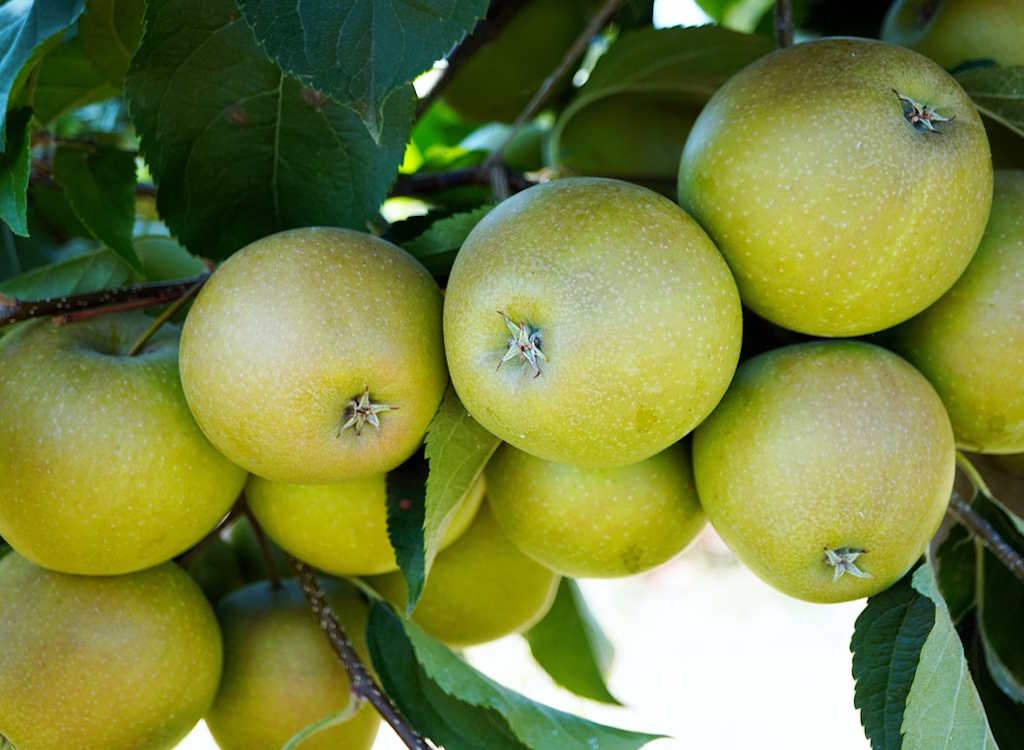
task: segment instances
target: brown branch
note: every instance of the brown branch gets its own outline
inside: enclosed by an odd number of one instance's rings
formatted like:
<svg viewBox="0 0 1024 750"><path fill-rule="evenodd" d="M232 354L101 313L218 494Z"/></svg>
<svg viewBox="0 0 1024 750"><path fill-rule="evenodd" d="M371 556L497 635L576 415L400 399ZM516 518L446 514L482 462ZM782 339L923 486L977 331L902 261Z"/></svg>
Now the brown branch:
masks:
<svg viewBox="0 0 1024 750"><path fill-rule="evenodd" d="M458 44L447 57L447 67L427 94L417 103L417 118L423 114L441 95L453 77L455 72L485 44L495 39L516 14L532 0L492 0L486 15L476 26L473 31Z"/></svg>
<svg viewBox="0 0 1024 750"><path fill-rule="evenodd" d="M288 561L317 621L349 676L352 693L370 703L397 734L408 748L415 750L431 750L431 746L408 722L391 700L385 695L361 660L327 602L326 594L316 578L316 571L306 564L288 555Z"/></svg>
<svg viewBox="0 0 1024 750"><path fill-rule="evenodd" d="M280 574L274 561L270 547L264 531L252 512L247 503L243 501L241 510L249 522L264 564L272 589L277 590L281 588Z"/></svg>
<svg viewBox="0 0 1024 750"><path fill-rule="evenodd" d="M399 175L391 191L391 196L418 196L462 186L474 185L491 187L490 169L485 170L481 165L447 172L417 173L409 175ZM521 174L509 171L508 179L511 192L519 192L537 183Z"/></svg>
<svg viewBox="0 0 1024 750"><path fill-rule="evenodd" d="M211 543L220 536L221 532L236 519L242 512L244 498L240 496L217 526L190 548L177 557L175 561L181 566L187 568L196 557Z"/></svg>
<svg viewBox="0 0 1024 750"><path fill-rule="evenodd" d="M515 119L507 136L493 152L483 166L484 170L489 172L500 163L504 150L527 121L534 117L546 100L553 88L565 77L584 54L591 40L611 19L626 0L605 0L604 4L591 18L581 33L567 50L559 63L543 82L532 98Z"/></svg>
<svg viewBox="0 0 1024 750"><path fill-rule="evenodd" d="M973 508L972 504L955 491L952 495L948 510L951 515L965 526L980 543L1001 561L1004 566L1020 580L1024 583L1024 558L1009 544L1003 538L993 525Z"/></svg>
<svg viewBox="0 0 1024 750"><path fill-rule="evenodd" d="M21 321L42 317L58 317L61 322L72 322L107 313L159 305L174 301L205 282L211 274L206 273L186 279L150 283L104 290L82 294L35 301L26 301L0 295L0 328Z"/></svg>
<svg viewBox="0 0 1024 750"><path fill-rule="evenodd" d="M794 25L791 0L776 0L774 7L774 21L776 41L780 47L789 47L793 45L794 41Z"/></svg>

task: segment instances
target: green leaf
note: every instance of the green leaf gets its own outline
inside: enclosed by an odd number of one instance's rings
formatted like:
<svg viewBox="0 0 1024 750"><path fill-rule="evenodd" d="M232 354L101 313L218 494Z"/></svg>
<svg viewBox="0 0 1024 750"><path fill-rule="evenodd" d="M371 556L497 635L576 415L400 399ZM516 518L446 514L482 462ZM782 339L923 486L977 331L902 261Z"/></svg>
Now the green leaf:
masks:
<svg viewBox="0 0 1024 750"><path fill-rule="evenodd" d="M716 22L731 29L744 32L750 32L754 30L765 13L771 9L774 0L697 0L697 4Z"/></svg>
<svg viewBox="0 0 1024 750"><path fill-rule="evenodd" d="M263 48L285 71L357 111L374 139L379 140L383 129L384 103L392 92L405 86L453 47L487 11L488 0L301 0L287 4L272 0L239 0L239 6Z"/></svg>
<svg viewBox="0 0 1024 750"><path fill-rule="evenodd" d="M950 529L946 537L935 552L933 559L940 589L949 609L953 622L958 623L975 604L976 554L974 538L962 524L955 524Z"/></svg>
<svg viewBox="0 0 1024 750"><path fill-rule="evenodd" d="M199 258L191 254L173 238L162 236L147 236L135 238L133 247L141 265L143 276L146 281L159 281L181 279L199 275L208 270L206 264Z"/></svg>
<svg viewBox="0 0 1024 750"><path fill-rule="evenodd" d="M1009 67L992 66L971 68L958 74L957 78L961 85L970 96L980 112L1024 137L1024 66L1013 66Z"/></svg>
<svg viewBox="0 0 1024 750"><path fill-rule="evenodd" d="M435 743L450 750L503 749L529 748L533 750L634 750L659 737L653 735L629 731L591 722L532 701L496 683L477 671L446 647L428 637L412 622L399 618L387 604L376 600L371 605L367 633L368 648L384 688L415 726Z"/></svg>
<svg viewBox="0 0 1024 750"><path fill-rule="evenodd" d="M915 591L909 574L891 588L869 599L866 607L857 620L851 644L853 655L853 675L856 682L854 704L860 711L862 724L873 750L896 750L901 747L901 728L908 696L916 673L921 652L935 621L935 606L928 598Z"/></svg>
<svg viewBox="0 0 1024 750"><path fill-rule="evenodd" d="M485 205L471 211L456 214L436 221L421 235L405 244L404 248L415 257L434 275L444 276L449 273L456 254L470 232L476 225L494 206Z"/></svg>
<svg viewBox="0 0 1024 750"><path fill-rule="evenodd" d="M117 149L98 146L92 149L64 146L57 149L53 164L54 177L64 190L67 199L78 218L91 234L111 248L133 267L140 267L132 245L132 232L134 223L136 171L134 154Z"/></svg>
<svg viewBox="0 0 1024 750"><path fill-rule="evenodd" d="M999 750L990 729L978 692L966 664L963 648L937 584L931 565L921 565L913 575L912 584L915 591L929 598L935 605L935 622L921 650L920 659L907 700L902 727L904 736L902 750L960 750L964 748L978 748L982 750Z"/></svg>
<svg viewBox="0 0 1024 750"><path fill-rule="evenodd" d="M104 248L90 253L38 268L0 283L0 293L23 300L38 300L91 292L127 284L134 281L132 271L111 249Z"/></svg>
<svg viewBox="0 0 1024 750"><path fill-rule="evenodd" d="M36 49L72 25L82 12L85 0L22 0L18 2L7 2L0 5L0 57L0 113L6 112L16 83L23 68L32 58ZM0 119L0 152L5 142L4 123Z"/></svg>
<svg viewBox="0 0 1024 750"><path fill-rule="evenodd" d="M131 60L139 44L143 30L144 0L88 0L86 11L79 20L78 28L85 53L95 67L109 83L121 89Z"/></svg>
<svg viewBox="0 0 1024 750"><path fill-rule="evenodd" d="M979 645L971 659L972 673L984 706L992 731L1001 750L1024 750L1024 733L1020 730L1024 723L1024 705L1016 703L1001 690L989 672L983 658L977 652L982 650Z"/></svg>
<svg viewBox="0 0 1024 750"><path fill-rule="evenodd" d="M387 475L387 518L389 539L395 551L396 560L406 582L408 607L410 611L421 594L426 581L427 569L424 551L424 527L425 505L428 465L421 453L417 452L413 457Z"/></svg>
<svg viewBox="0 0 1024 750"><path fill-rule="evenodd" d="M771 42L761 37L739 33L715 26L685 28L643 29L623 34L598 61L587 81L559 118L550 134L549 149L550 159L555 165L564 161L560 153L562 135L571 121L589 107L610 97L647 94L663 102L669 98L681 106L686 105L699 109L723 83L738 71L773 49Z"/></svg>
<svg viewBox="0 0 1024 750"><path fill-rule="evenodd" d="M231 0L151 0L146 9L146 31L128 74L127 94L144 153L158 185L158 210L174 234L195 254L221 259L253 240L284 229L315 224L364 229L385 197L401 161L414 107L411 85L395 91L384 101L381 143L374 143L356 113L284 74L263 53Z"/></svg>
<svg viewBox="0 0 1024 750"><path fill-rule="evenodd" d="M30 123L32 111L29 107L12 111L6 118L9 122L6 132L6 147L0 155L0 220L4 221L14 232L24 237L28 235L27 216L27 192L30 170Z"/></svg>
<svg viewBox="0 0 1024 750"><path fill-rule="evenodd" d="M588 608L575 581L563 577L552 607L542 620L524 634L535 660L559 685L581 696L605 703L622 705L609 691L604 679L613 657L613 648Z"/></svg>
<svg viewBox="0 0 1024 750"><path fill-rule="evenodd" d="M118 96L121 88L111 85L84 54L81 37L76 37L59 44L45 56L38 69L33 100L35 118L44 125L49 125L62 115L89 104Z"/></svg>

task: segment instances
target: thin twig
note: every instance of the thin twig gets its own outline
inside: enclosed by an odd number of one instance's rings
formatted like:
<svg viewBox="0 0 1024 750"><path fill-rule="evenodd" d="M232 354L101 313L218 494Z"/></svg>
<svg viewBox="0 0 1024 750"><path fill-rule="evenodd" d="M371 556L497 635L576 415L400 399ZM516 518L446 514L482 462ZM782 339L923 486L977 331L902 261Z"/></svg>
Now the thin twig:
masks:
<svg viewBox="0 0 1024 750"><path fill-rule="evenodd" d="M430 745L408 722L391 700L385 695L361 660L327 602L326 594L316 578L316 571L306 564L288 555L288 561L317 621L349 676L352 692L372 705L397 734L410 750L431 750Z"/></svg>
<svg viewBox="0 0 1024 750"><path fill-rule="evenodd" d="M391 196L418 196L462 186L472 185L491 186L490 167L486 170L479 166L445 172L421 173L399 176L391 191ZM509 172L508 181L511 192L519 192L537 183L523 175L515 172Z"/></svg>
<svg viewBox="0 0 1024 750"><path fill-rule="evenodd" d="M128 352L128 356L136 356L148 342L170 318L174 316L199 290L204 282L197 282L184 294L167 307L136 340Z"/></svg>
<svg viewBox="0 0 1024 750"><path fill-rule="evenodd" d="M1001 561L1006 568L1024 583L1024 558L1010 545L1003 538L991 523L975 510L971 503L954 491L951 498L949 506L949 513L966 527L980 543Z"/></svg>
<svg viewBox="0 0 1024 750"><path fill-rule="evenodd" d="M501 162L503 151L514 138L524 124L535 116L556 84L564 78L578 62L585 52L591 40L610 20L626 0L606 0L602 6L591 18L581 33L567 50L558 65L547 77L531 99L515 119L507 136L493 152L483 166L485 172L489 171Z"/></svg>
<svg viewBox="0 0 1024 750"><path fill-rule="evenodd" d="M181 566L187 568L196 557L212 542L220 536L221 532L242 514L244 499L240 496L216 527L190 548L176 558L176 562Z"/></svg>
<svg viewBox="0 0 1024 750"><path fill-rule="evenodd" d="M277 590L281 588L281 581L280 574L274 561L270 547L264 531L246 502L242 503L242 512L249 521L268 576L272 589Z"/></svg>
<svg viewBox="0 0 1024 750"><path fill-rule="evenodd" d="M476 26L473 31L458 44L447 57L447 66L432 88L417 104L417 119L439 98L458 69L478 50L486 43L496 38L518 12L533 0L492 0L486 15Z"/></svg>
<svg viewBox="0 0 1024 750"><path fill-rule="evenodd" d="M70 322L90 316L83 313L105 314L109 312L166 304L189 292L198 284L205 283L210 274L205 273L186 279L151 283L103 290L82 294L35 301L26 301L0 295L0 327L33 318L63 316L64 322Z"/></svg>
<svg viewBox="0 0 1024 750"><path fill-rule="evenodd" d="M779 46L784 48L792 46L794 42L794 26L791 0L776 0L774 7L774 20L776 40Z"/></svg>

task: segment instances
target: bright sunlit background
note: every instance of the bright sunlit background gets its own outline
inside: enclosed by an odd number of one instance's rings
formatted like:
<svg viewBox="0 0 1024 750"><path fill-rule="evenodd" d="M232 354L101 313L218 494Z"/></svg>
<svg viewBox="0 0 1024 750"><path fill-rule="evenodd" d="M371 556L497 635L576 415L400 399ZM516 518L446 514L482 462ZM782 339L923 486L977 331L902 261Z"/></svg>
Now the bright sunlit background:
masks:
<svg viewBox="0 0 1024 750"><path fill-rule="evenodd" d="M610 677L610 689L627 707L615 708L581 699L557 687L533 661L525 641L516 635L466 652L473 666L505 685L539 701L602 722L669 736L648 746L652 750L734 750L738 748L785 748L789 750L867 750L868 746L854 708L849 643L862 602L834 605L809 605L776 593L737 562L710 529L680 557L652 573L616 581L582 581L581 587L594 614L617 649ZM710 19L692 0L655 0L655 26L700 25ZM204 725L200 724L177 750L217 750ZM373 750L400 750L405 746L384 726Z"/></svg>

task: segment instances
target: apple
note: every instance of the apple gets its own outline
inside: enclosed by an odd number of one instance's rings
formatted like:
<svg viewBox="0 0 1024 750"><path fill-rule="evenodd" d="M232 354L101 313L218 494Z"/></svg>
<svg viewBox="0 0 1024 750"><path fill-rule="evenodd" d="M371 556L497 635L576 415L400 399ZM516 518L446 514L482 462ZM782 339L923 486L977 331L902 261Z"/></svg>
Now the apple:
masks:
<svg viewBox="0 0 1024 750"><path fill-rule="evenodd" d="M362 575L379 574L397 570L398 566L388 533L386 476L378 476L325 485L299 485L273 482L256 477L251 478L246 488L246 497L254 516L271 539L292 555L326 572L338 575ZM451 544L468 528L478 510L484 494L484 483L479 479L451 516L442 543L442 548Z"/></svg>
<svg viewBox="0 0 1024 750"><path fill-rule="evenodd" d="M315 721L341 711L350 701L350 680L312 614L295 580L286 578L278 589L268 582L253 583L228 595L215 609L224 635L224 673L215 701L206 715L206 723L221 750L279 750L293 735ZM302 750L370 750L379 727L379 718L372 707L364 702L352 717L303 741ZM332 610L364 662L369 660L364 639L368 608L351 586L334 581L323 581Z"/></svg>
<svg viewBox="0 0 1024 750"><path fill-rule="evenodd" d="M429 575L421 598L413 612L412 619L429 635L455 648L488 642L512 633L524 631L543 618L553 603L560 577L520 552L503 533L488 505L484 503L469 529L452 545L438 554ZM369 583L403 612L406 604L406 585L401 573L396 572L369 579Z"/></svg>
<svg viewBox="0 0 1024 750"><path fill-rule="evenodd" d="M49 571L12 552L0 558L0 734L19 750L95 749L112 750L171 750L193 728L213 701L221 674L223 649L216 619L201 590L179 566L169 563L127 575L96 577L71 575Z"/></svg>
<svg viewBox="0 0 1024 750"><path fill-rule="evenodd" d="M252 583L268 579L267 563L264 558L253 527L247 517L241 516L225 531L225 538L237 561L243 583ZM282 575L286 575L290 569L284 553L276 543L264 535L265 539L275 571Z"/></svg>
<svg viewBox="0 0 1024 750"><path fill-rule="evenodd" d="M204 285L186 319L181 341L181 377L188 403L205 433L227 456L256 475L275 481L295 483L327 483L384 473L402 463L419 445L448 383L441 338L441 293L432 277L416 260L396 246L366 234L335 228L305 228L282 232L260 239L230 257Z"/></svg>
<svg viewBox="0 0 1024 750"><path fill-rule="evenodd" d="M775 350L744 361L720 406L693 434L693 466L699 497L713 527L742 562L772 586L792 596L814 602L839 602L870 596L891 587L918 560L942 521L952 490L955 468L955 447L949 418L938 395L925 378L904 360L885 349L860 341L809 342Z"/></svg>
<svg viewBox="0 0 1024 750"><path fill-rule="evenodd" d="M991 202L992 165L984 127L974 105L956 81L937 64L910 50L866 39L824 39L776 51L745 68L716 92L692 128L684 148L679 175L680 201L711 235L735 274L744 303L767 320L798 332L829 337L860 335L890 327L921 311L945 292L964 271L981 239Z"/></svg>
<svg viewBox="0 0 1024 750"><path fill-rule="evenodd" d="M489 505L505 534L522 551L545 566L561 574L576 577L612 577L632 575L658 566L682 551L706 524L694 484L689 449L685 443L679 443L637 464L609 469L590 469L552 463L536 458L505 443L486 466Z"/></svg>
<svg viewBox="0 0 1024 750"><path fill-rule="evenodd" d="M708 415L727 388L739 356L742 323L739 297L729 269L703 230L670 200L638 185L600 178L567 178L532 187L503 202L476 225L460 249L451 272L444 305L445 346L453 384L464 406L486 429L516 447L548 461L604 468L640 462L676 442Z"/></svg>
<svg viewBox="0 0 1024 750"><path fill-rule="evenodd" d="M964 63L979 60L991 60L1001 65L1024 65L1024 5L1018 0L896 0L890 8L883 25L882 38L889 42L910 47L933 59L945 68L952 69Z"/></svg>
<svg viewBox="0 0 1024 750"><path fill-rule="evenodd" d="M977 253L964 274L940 300L896 330L893 345L929 379L941 397L950 415L958 446L976 453L1024 453L1024 171L996 171L994 198L988 226Z"/></svg>
<svg viewBox="0 0 1024 750"><path fill-rule="evenodd" d="M186 404L178 373L178 328L166 324L135 357L126 352L153 320L142 313L113 314L59 327L48 319L29 321L0 340L0 527L0 533L20 554L50 569L77 574L108 575L136 571L164 562L192 546L224 516L242 489L247 475L214 448L197 426Z"/></svg>

